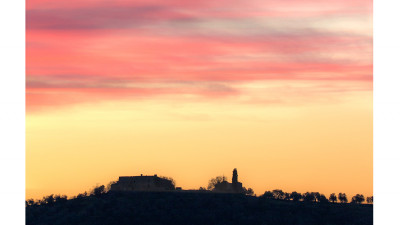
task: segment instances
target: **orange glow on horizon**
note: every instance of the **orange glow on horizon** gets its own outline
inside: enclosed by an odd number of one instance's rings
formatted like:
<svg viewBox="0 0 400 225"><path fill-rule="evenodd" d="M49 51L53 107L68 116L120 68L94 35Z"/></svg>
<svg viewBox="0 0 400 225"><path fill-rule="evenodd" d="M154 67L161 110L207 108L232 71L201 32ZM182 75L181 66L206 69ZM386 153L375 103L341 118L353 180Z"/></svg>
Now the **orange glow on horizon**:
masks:
<svg viewBox="0 0 400 225"><path fill-rule="evenodd" d="M71 109L36 113L27 116L27 198L40 198L46 194L57 193L72 196L88 190L97 184L105 184L118 179L118 176L132 176L140 174L157 174L173 177L178 185L186 189L196 189L200 187L206 187L209 179L219 175L230 177L233 168L238 168L239 178L245 187L252 187L259 196L265 191L278 188L288 191L304 192L309 191L318 191L325 194L343 192L352 195L358 193L372 196L372 106L367 99L372 98L371 92L350 95L348 102L343 102L332 105L328 102L298 106L250 104L240 107L234 102L229 101L181 103L165 101L107 102L92 104L83 104Z"/></svg>

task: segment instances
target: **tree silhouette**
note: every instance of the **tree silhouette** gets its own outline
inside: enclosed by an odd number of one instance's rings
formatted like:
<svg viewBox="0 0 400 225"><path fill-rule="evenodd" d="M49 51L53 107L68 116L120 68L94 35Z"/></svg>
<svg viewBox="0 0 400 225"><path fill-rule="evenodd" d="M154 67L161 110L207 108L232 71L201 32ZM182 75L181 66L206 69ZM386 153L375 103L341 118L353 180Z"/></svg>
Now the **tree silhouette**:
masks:
<svg viewBox="0 0 400 225"><path fill-rule="evenodd" d="M270 191L267 191L260 197L270 199L274 198L274 194Z"/></svg>
<svg viewBox="0 0 400 225"><path fill-rule="evenodd" d="M319 194L317 200L318 198L318 202L323 203L328 203L329 202L325 195L324 194L320 194L320 196Z"/></svg>
<svg viewBox="0 0 400 225"><path fill-rule="evenodd" d="M312 193L315 197L314 202L319 201L321 197L320 193L318 192L312 192Z"/></svg>
<svg viewBox="0 0 400 225"><path fill-rule="evenodd" d="M290 194L290 198L294 201L296 202L299 201L302 197L302 195L301 194L294 191Z"/></svg>
<svg viewBox="0 0 400 225"><path fill-rule="evenodd" d="M176 183L174 179L170 177L162 176L160 176L160 178L165 179L171 181L174 188L175 188Z"/></svg>
<svg viewBox="0 0 400 225"><path fill-rule="evenodd" d="M351 203L361 204L361 203L365 201L365 199L363 195L357 194L356 195L352 197L352 199Z"/></svg>
<svg viewBox="0 0 400 225"><path fill-rule="evenodd" d="M43 197L43 199L41 203L41 204L44 203L42 204L53 205L55 203L55 199L53 194L51 194L51 195Z"/></svg>
<svg viewBox="0 0 400 225"><path fill-rule="evenodd" d="M35 204L35 203L34 199L30 198L32 199L28 199L26 202L25 200L26 206L31 206Z"/></svg>
<svg viewBox="0 0 400 225"><path fill-rule="evenodd" d="M338 198L340 202L341 203L347 203L348 202L347 197L345 193L340 193L338 194Z"/></svg>
<svg viewBox="0 0 400 225"><path fill-rule="evenodd" d="M28 202L29 205L35 205L36 203L33 199L29 199Z"/></svg>
<svg viewBox="0 0 400 225"><path fill-rule="evenodd" d="M247 188L249 189L243 188L245 194L247 195L254 196L254 192L252 188Z"/></svg>
<svg viewBox="0 0 400 225"><path fill-rule="evenodd" d="M116 183L118 182L116 181L112 181L108 183L105 190L107 192L111 190L111 186Z"/></svg>
<svg viewBox="0 0 400 225"><path fill-rule="evenodd" d="M316 200L316 196L315 198L314 192L307 192L303 194L303 200L306 202L315 202Z"/></svg>
<svg viewBox="0 0 400 225"><path fill-rule="evenodd" d="M367 203L372 204L373 202L373 196L369 196L371 197L367 197L367 200L366 198Z"/></svg>
<svg viewBox="0 0 400 225"><path fill-rule="evenodd" d="M97 197L105 193L105 186L103 185L99 186L97 186L92 190L91 195L91 196L95 196Z"/></svg>
<svg viewBox="0 0 400 225"><path fill-rule="evenodd" d="M333 194L330 194L329 201L333 203L336 203L337 201L337 197L335 193L331 193Z"/></svg>
<svg viewBox="0 0 400 225"><path fill-rule="evenodd" d="M226 177L224 176L217 176L217 177L210 179L208 185L207 189L210 190L214 190L214 189L216 185L216 184L223 183L221 182L226 181Z"/></svg>
<svg viewBox="0 0 400 225"><path fill-rule="evenodd" d="M290 193L285 192L284 195L284 200L291 200Z"/></svg>
<svg viewBox="0 0 400 225"><path fill-rule="evenodd" d="M59 196L61 195L55 195L55 197L54 198L56 203L62 203L67 201L67 196L65 195Z"/></svg>
<svg viewBox="0 0 400 225"><path fill-rule="evenodd" d="M88 196L88 193L86 191L83 193L81 193L76 196L76 198L83 198Z"/></svg>
<svg viewBox="0 0 400 225"><path fill-rule="evenodd" d="M284 192L280 189L276 189L272 191L273 195L275 199L284 199Z"/></svg>

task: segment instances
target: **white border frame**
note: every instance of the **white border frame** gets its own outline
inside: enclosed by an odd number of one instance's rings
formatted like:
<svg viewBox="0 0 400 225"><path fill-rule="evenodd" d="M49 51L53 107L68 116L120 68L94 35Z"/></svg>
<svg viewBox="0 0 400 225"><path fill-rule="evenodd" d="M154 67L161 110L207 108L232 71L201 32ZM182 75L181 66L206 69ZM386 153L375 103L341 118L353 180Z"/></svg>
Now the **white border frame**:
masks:
<svg viewBox="0 0 400 225"><path fill-rule="evenodd" d="M11 1L2 1L0 7L0 26L1 30L0 41L0 152L0 183L0 198L1 202L0 207L0 224L25 224L25 0L13 0Z"/></svg>

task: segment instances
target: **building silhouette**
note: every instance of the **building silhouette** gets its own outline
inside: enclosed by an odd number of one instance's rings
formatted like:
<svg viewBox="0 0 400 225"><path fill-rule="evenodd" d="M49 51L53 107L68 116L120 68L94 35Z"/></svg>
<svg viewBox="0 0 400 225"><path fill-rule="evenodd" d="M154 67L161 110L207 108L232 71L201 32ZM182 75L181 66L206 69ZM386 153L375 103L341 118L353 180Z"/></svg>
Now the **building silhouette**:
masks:
<svg viewBox="0 0 400 225"><path fill-rule="evenodd" d="M242 183L238 182L238 175L236 167L233 171L232 178L232 183L227 182L229 181L224 180L221 182L216 184L214 189L213 190L214 192L229 193L244 193L244 189L243 188Z"/></svg>
<svg viewBox="0 0 400 225"><path fill-rule="evenodd" d="M158 175L150 176L146 176L140 175L142 176L120 176L118 181L116 183L111 185L111 191L166 191L175 190L175 187L172 181L172 180L161 177L156 176Z"/></svg>
<svg viewBox="0 0 400 225"><path fill-rule="evenodd" d="M184 190L180 187L176 187L172 179L164 177L160 177L156 174L152 176L143 176L142 174L139 176L120 176L117 182L111 185L111 191L157 191L191 191L191 192L200 190ZM245 189L243 188L242 183L238 181L238 173L236 167L232 174L232 183L226 181L223 177L223 181L216 183L211 192L226 193L245 193Z"/></svg>

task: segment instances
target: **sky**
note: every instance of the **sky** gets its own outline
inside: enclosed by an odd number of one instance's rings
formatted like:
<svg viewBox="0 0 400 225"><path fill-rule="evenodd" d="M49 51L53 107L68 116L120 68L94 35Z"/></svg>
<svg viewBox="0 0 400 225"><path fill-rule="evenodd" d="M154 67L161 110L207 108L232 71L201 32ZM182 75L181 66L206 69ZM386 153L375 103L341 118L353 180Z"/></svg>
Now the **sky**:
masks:
<svg viewBox="0 0 400 225"><path fill-rule="evenodd" d="M360 0L351 1L285 0L186 1L170 0L161 1L85 0L75 1L27 0L26 5L26 198L38 198L50 194L65 194L72 196L88 190L97 184L107 184L121 176L133 176L141 174L172 176L183 189L206 187L209 179L221 175L231 178L233 167L238 169L239 179L245 187L252 187L258 196L268 190L279 189L301 192L316 191L326 194L344 192L351 196L358 193L370 196L373 191L372 110L373 70L372 55L372 1Z"/></svg>

